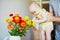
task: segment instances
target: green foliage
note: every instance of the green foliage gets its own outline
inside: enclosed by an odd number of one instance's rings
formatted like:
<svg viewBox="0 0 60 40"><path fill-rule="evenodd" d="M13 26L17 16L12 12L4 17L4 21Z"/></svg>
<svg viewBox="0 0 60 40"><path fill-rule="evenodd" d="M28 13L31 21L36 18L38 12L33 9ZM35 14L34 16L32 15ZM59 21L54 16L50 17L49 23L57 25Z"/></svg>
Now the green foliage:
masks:
<svg viewBox="0 0 60 40"><path fill-rule="evenodd" d="M15 24L14 26L14 30L12 30L8 31L11 36L18 36L23 37L21 36L26 36L27 30L31 29L29 28L31 27L26 28L28 27L24 28L21 29L19 24ZM22 32L19 32L19 30L22 30Z"/></svg>

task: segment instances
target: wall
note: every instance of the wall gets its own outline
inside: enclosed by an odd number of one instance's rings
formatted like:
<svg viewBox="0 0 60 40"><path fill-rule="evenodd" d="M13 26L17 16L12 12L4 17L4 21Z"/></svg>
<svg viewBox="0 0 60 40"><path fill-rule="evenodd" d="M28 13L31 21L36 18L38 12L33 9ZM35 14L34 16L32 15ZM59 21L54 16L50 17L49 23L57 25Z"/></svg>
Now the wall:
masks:
<svg viewBox="0 0 60 40"><path fill-rule="evenodd" d="M32 17L30 13L29 12L29 8L28 10L29 4L32 2L28 0L0 0L0 40L3 40L6 36L10 36L9 35L7 27L7 23L5 22L5 18L9 17L9 15L8 17L9 13L18 13L23 17L26 15L28 15L31 19ZM31 34L27 34L29 35ZM28 36L30 37L32 36Z"/></svg>

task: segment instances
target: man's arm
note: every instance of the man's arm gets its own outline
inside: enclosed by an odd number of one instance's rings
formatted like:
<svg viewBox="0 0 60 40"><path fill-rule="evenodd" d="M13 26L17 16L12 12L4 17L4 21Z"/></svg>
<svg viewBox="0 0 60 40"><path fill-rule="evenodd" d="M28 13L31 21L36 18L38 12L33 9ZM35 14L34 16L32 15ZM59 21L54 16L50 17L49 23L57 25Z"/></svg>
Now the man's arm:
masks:
<svg viewBox="0 0 60 40"><path fill-rule="evenodd" d="M59 22L60 22L60 17L56 16L54 16L54 12L52 8L49 9L50 13L47 15L51 17L49 17L50 20L48 21Z"/></svg>
<svg viewBox="0 0 60 40"><path fill-rule="evenodd" d="M55 22L59 22L60 24L60 17L54 16L53 21Z"/></svg>

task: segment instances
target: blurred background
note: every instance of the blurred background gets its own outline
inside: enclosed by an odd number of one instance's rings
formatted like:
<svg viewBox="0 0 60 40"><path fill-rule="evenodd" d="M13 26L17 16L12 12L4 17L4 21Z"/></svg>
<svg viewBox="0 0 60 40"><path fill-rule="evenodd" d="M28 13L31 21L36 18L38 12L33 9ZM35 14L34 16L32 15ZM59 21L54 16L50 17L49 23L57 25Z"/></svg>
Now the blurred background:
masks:
<svg viewBox="0 0 60 40"><path fill-rule="evenodd" d="M34 1L35 1L41 5L41 7L45 8L48 12L49 10L49 0L0 0L0 40L2 40L6 37L9 37L10 36L8 32L7 26L7 22L6 24L5 19L10 16L8 15L11 13L18 13L23 17L26 15L30 17L32 20L32 16L29 11L29 5ZM32 30L26 35L28 36L21 38L24 40L33 40L33 34Z"/></svg>

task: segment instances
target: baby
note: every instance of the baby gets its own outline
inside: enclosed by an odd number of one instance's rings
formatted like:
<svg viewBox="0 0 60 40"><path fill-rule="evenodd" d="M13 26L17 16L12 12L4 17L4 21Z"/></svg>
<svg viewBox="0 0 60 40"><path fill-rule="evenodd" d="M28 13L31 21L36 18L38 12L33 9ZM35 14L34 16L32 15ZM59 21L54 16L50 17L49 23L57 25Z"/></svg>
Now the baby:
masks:
<svg viewBox="0 0 60 40"><path fill-rule="evenodd" d="M53 29L53 23L51 22L45 22L46 19L47 21L47 13L45 9L41 9L39 5L40 4L38 4L35 2L34 2L30 5L30 9L29 7L31 13L33 14L34 18L31 20L34 21L37 23L36 29L37 27L37 30L41 29L42 40L51 40L51 32ZM44 35L45 34L47 35Z"/></svg>

